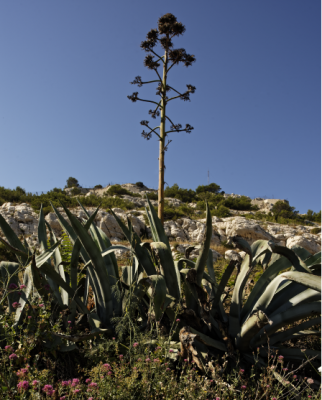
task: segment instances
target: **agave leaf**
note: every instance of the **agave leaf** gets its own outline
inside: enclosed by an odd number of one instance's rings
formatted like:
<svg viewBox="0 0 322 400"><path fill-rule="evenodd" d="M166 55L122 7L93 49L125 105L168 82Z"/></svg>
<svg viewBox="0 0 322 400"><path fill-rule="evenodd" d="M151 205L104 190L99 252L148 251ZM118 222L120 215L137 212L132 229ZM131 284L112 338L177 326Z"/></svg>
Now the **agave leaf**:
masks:
<svg viewBox="0 0 322 400"><path fill-rule="evenodd" d="M14 327L18 326L19 325L24 308L27 303L29 304L29 298L32 290L33 284L31 270L31 266L29 266L25 269L23 279L23 284L27 287L23 290L21 290L21 293L20 298L18 302L21 306L16 310Z"/></svg>
<svg viewBox="0 0 322 400"><path fill-rule="evenodd" d="M319 252L307 258L305 261L306 266L309 268L314 265L321 264L321 252Z"/></svg>
<svg viewBox="0 0 322 400"><path fill-rule="evenodd" d="M236 337L239 332L241 328L240 321L240 316L242 304L242 294L248 277L253 267L249 268L250 264L250 258L247 253L241 265L240 272L236 279L231 302L229 317L229 335L232 337Z"/></svg>
<svg viewBox="0 0 322 400"><path fill-rule="evenodd" d="M200 341L208 346L210 346L220 350L226 352L228 351L226 346L222 341L218 341L214 339L213 339L206 335L190 327L191 332L198 335Z"/></svg>
<svg viewBox="0 0 322 400"><path fill-rule="evenodd" d="M271 241L269 243L269 247L272 252L283 255L284 256L292 263L292 265L296 271L309 273L311 274L311 272L306 266L304 262L297 256L295 252L288 248L283 246L280 246Z"/></svg>
<svg viewBox="0 0 322 400"><path fill-rule="evenodd" d="M8 288L7 289L9 293L7 299L8 299L9 313L11 313L16 310L12 307L13 302L18 302L20 296L19 295L17 291L17 290L11 292L9 286L12 284L16 285L17 289L19 286L18 272L19 270L19 264L14 262L3 261L1 262L0 263L0 269L1 273L4 283L4 288Z"/></svg>
<svg viewBox="0 0 322 400"><path fill-rule="evenodd" d="M253 338L250 343L251 348L259 347L258 346L267 342L267 335L269 336L276 332L279 329L287 324L309 317L312 315L319 314L321 313L321 302L313 302L311 303L299 304L293 307L282 313L278 314L271 318L272 324L267 325L258 332Z"/></svg>
<svg viewBox="0 0 322 400"><path fill-rule="evenodd" d="M241 312L242 323L244 323L252 311L256 303L269 283L277 276L280 271L290 268L292 263L284 257L277 254L273 254L273 255L267 269L263 273L253 288Z"/></svg>
<svg viewBox="0 0 322 400"><path fill-rule="evenodd" d="M210 249L210 244L213 230L212 229L212 221L209 208L207 202L206 203L206 222L205 239L199 252L199 255L196 262L195 267L195 268L197 272L197 284L200 285L203 277L203 275L207 261L209 249Z"/></svg>
<svg viewBox="0 0 322 400"><path fill-rule="evenodd" d="M142 278L139 282L144 286L148 287L148 295L150 296L152 305L154 309L156 319L158 322L161 318L165 310L166 292L166 282L164 278L160 275L153 275L146 278Z"/></svg>
<svg viewBox="0 0 322 400"><path fill-rule="evenodd" d="M305 260L308 259L311 255L311 253L307 251L307 250L300 246L294 245L291 249L306 265Z"/></svg>
<svg viewBox="0 0 322 400"><path fill-rule="evenodd" d="M270 317L272 317L277 314L285 311L291 307L301 303L306 303L319 300L321 298L321 294L317 291L309 288L305 290L304 290L295 296L291 298L287 299L289 300L280 304L283 304L272 313L271 312Z"/></svg>
<svg viewBox="0 0 322 400"><path fill-rule="evenodd" d="M110 319L113 314L113 305L112 301L111 290L108 280L108 275L105 266L103 258L99 250L90 236L87 231L74 215L73 216L67 208L63 204L63 207L71 223L74 230L77 234L84 248L91 260L97 274L97 285L98 283L100 297L97 298L98 308L98 313L100 317L103 324L109 327L110 323Z"/></svg>
<svg viewBox="0 0 322 400"><path fill-rule="evenodd" d="M11 246L16 249L20 250L19 257L25 262L27 261L28 257L28 249L25 248L15 233L10 226L2 216L0 213L0 228ZM2 241L5 245L7 243L2 240Z"/></svg>
<svg viewBox="0 0 322 400"><path fill-rule="evenodd" d="M38 223L38 240L40 247L40 251L43 252L48 249L47 242L47 235L45 221L43 210L43 205L41 204Z"/></svg>
<svg viewBox="0 0 322 400"><path fill-rule="evenodd" d="M225 288L231 275L235 268L238 262L234 261L236 260L231 260L229 264L226 268L224 273L222 277L219 285L217 290L212 304L213 304L213 308L217 308L220 301L221 295L222 295Z"/></svg>
<svg viewBox="0 0 322 400"><path fill-rule="evenodd" d="M288 281L290 284L281 291L277 290L273 298L268 306L267 305L266 312L269 316L270 315L275 312L275 310L285 303L290 304L289 301L292 298L307 290L305 286L296 282Z"/></svg>
<svg viewBox="0 0 322 400"><path fill-rule="evenodd" d="M237 348L241 350L241 351L245 351L249 348L249 344L254 335L263 327L269 323L270 321L267 316L263 311L259 310L250 317L242 326L241 331L237 338L236 343Z"/></svg>
<svg viewBox="0 0 322 400"><path fill-rule="evenodd" d="M309 320L290 329L273 334L270 338L270 345L274 345L276 343L283 342L290 339L291 338L295 335L302 331L307 332L309 332L305 330L310 327L321 323L321 320L319 316L318 318L314 318ZM311 332L316 332L314 331L308 331Z"/></svg>
<svg viewBox="0 0 322 400"><path fill-rule="evenodd" d="M293 271L289 271L277 276L273 281L269 283L265 290L259 298L253 308L253 311L261 310L265 312L267 309L276 292L276 290L282 281L285 279L291 280L315 290L321 292L321 283L320 278L314 275L301 272Z"/></svg>
<svg viewBox="0 0 322 400"><path fill-rule="evenodd" d="M153 230L151 224L151 228L152 234L155 230L156 232L156 236L154 239L155 242L163 242L168 248L171 254L171 250L168 238L165 233L164 229L161 222L156 213L154 208L151 203L147 196L146 198L149 209L149 216L150 216L149 220L152 221L153 226Z"/></svg>
<svg viewBox="0 0 322 400"><path fill-rule="evenodd" d="M152 242L151 247L154 251L156 255L160 260L161 268L161 274L164 278L170 295L178 299L180 298L180 281L178 282L177 274L171 252L168 248L166 244L161 242Z"/></svg>
<svg viewBox="0 0 322 400"><path fill-rule="evenodd" d="M236 247L241 250L246 252L246 254L248 254L250 258L249 259L249 267L250 267L252 263L252 259L253 255L252 250L249 244L246 240L241 237L237 235L238 236L231 237L231 240L235 247Z"/></svg>
<svg viewBox="0 0 322 400"><path fill-rule="evenodd" d="M140 263L147 274L148 275L152 275L156 274L156 270L154 265L149 254L148 250L142 246L141 247L141 243L140 239L136 233L133 233L133 240L132 239L132 232L128 229L120 218L111 210L111 212L114 217L122 230L128 241L129 241L131 245L133 241L134 240L135 245L134 247L134 251L139 260Z"/></svg>

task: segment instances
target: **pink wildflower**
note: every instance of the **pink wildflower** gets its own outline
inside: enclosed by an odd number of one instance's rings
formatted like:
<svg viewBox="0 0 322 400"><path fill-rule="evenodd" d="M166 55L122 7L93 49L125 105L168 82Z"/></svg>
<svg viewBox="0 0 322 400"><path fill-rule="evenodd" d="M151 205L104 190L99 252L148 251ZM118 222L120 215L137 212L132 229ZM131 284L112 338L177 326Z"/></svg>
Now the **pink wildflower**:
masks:
<svg viewBox="0 0 322 400"><path fill-rule="evenodd" d="M145 359L146 362L150 362L151 361L150 358Z"/></svg>
<svg viewBox="0 0 322 400"><path fill-rule="evenodd" d="M88 377L85 381L85 383L89 384L91 381L90 377L89 379Z"/></svg>
<svg viewBox="0 0 322 400"><path fill-rule="evenodd" d="M44 304L42 303L38 305L40 306L38 307L44 307Z"/></svg>
<svg viewBox="0 0 322 400"><path fill-rule="evenodd" d="M66 398L66 396L62 396L61 398L60 396L60 400L65 400Z"/></svg>
<svg viewBox="0 0 322 400"><path fill-rule="evenodd" d="M28 390L29 386L29 382L24 380L24 381L19 382L17 386L19 392L26 390Z"/></svg>
<svg viewBox="0 0 322 400"><path fill-rule="evenodd" d="M281 355L279 356L278 357L279 360L283 360L285 358Z"/></svg>
<svg viewBox="0 0 322 400"><path fill-rule="evenodd" d="M18 286L14 283L12 283L9 285L9 289L14 290L15 288L16 290Z"/></svg>
<svg viewBox="0 0 322 400"><path fill-rule="evenodd" d="M121 359L124 357L121 353L119 356L120 360Z"/></svg>
<svg viewBox="0 0 322 400"><path fill-rule="evenodd" d="M12 353L9 357L10 360L16 359L17 357L18 356L14 353Z"/></svg>
<svg viewBox="0 0 322 400"><path fill-rule="evenodd" d="M313 384L314 382L314 380L310 378L308 380L307 378L307 382L310 384Z"/></svg>
<svg viewBox="0 0 322 400"><path fill-rule="evenodd" d="M297 377L297 375L293 375L293 378L296 379Z"/></svg>
<svg viewBox="0 0 322 400"><path fill-rule="evenodd" d="M137 361L140 362L143 360L140 358L139 357Z"/></svg>
<svg viewBox="0 0 322 400"><path fill-rule="evenodd" d="M76 389L72 392L75 394L79 393L80 391L80 389Z"/></svg>
<svg viewBox="0 0 322 400"><path fill-rule="evenodd" d="M132 344L134 345L133 346L134 348L138 346L139 344L140 343L136 342Z"/></svg>
<svg viewBox="0 0 322 400"><path fill-rule="evenodd" d="M244 373L244 369L240 369L240 373Z"/></svg>
<svg viewBox="0 0 322 400"><path fill-rule="evenodd" d="M97 388L98 386L98 384L94 382L91 382L88 386L91 388Z"/></svg>
<svg viewBox="0 0 322 400"><path fill-rule="evenodd" d="M173 353L174 352L173 349L169 349L169 353Z"/></svg>
<svg viewBox="0 0 322 400"><path fill-rule="evenodd" d="M61 385L64 386L62 387L69 386L71 383L70 379L69 381L62 381Z"/></svg>
<svg viewBox="0 0 322 400"><path fill-rule="evenodd" d="M34 380L33 379L32 384L34 387L38 385L39 383L39 381L38 380Z"/></svg>
<svg viewBox="0 0 322 400"><path fill-rule="evenodd" d="M170 371L170 368L166 368L166 371Z"/></svg>
<svg viewBox="0 0 322 400"><path fill-rule="evenodd" d="M180 322L180 321L179 317L177 320L176 318L176 322Z"/></svg>
<svg viewBox="0 0 322 400"><path fill-rule="evenodd" d="M10 345L6 345L8 346L5 346L5 350L9 352L10 351L12 351L12 347Z"/></svg>
<svg viewBox="0 0 322 400"><path fill-rule="evenodd" d="M188 360L186 359L184 359L184 362L188 362Z"/></svg>
<svg viewBox="0 0 322 400"><path fill-rule="evenodd" d="M28 316L28 319L31 319L32 317L33 316Z"/></svg>
<svg viewBox="0 0 322 400"><path fill-rule="evenodd" d="M72 322L73 321L68 321L68 324L71 324Z"/></svg>
<svg viewBox="0 0 322 400"><path fill-rule="evenodd" d="M283 368L283 372L284 370L285 372L289 369L287 368Z"/></svg>
<svg viewBox="0 0 322 400"><path fill-rule="evenodd" d="M20 289L22 289L26 288L26 285L22 284L24 285L20 285Z"/></svg>
<svg viewBox="0 0 322 400"><path fill-rule="evenodd" d="M112 375L112 372L110 371L109 370L107 374L109 375Z"/></svg>
<svg viewBox="0 0 322 400"><path fill-rule="evenodd" d="M246 389L246 385L242 385L241 388L241 389L245 390Z"/></svg>
<svg viewBox="0 0 322 400"><path fill-rule="evenodd" d="M17 308L21 307L21 304L17 302L13 302L12 305L13 308Z"/></svg>

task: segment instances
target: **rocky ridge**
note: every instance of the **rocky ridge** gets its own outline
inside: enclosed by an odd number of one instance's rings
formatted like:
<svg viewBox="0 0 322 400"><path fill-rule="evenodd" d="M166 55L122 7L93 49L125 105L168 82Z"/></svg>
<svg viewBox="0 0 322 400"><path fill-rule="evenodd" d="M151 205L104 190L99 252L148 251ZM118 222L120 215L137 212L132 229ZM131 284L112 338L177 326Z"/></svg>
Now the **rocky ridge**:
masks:
<svg viewBox="0 0 322 400"><path fill-rule="evenodd" d="M240 215L224 218L212 217L212 224L213 230L212 241L213 247L219 246L233 236L238 235L247 240L250 244L259 239L270 240L289 248L295 245L302 246L312 254L321 250L321 236L310 233L312 226L291 226L268 222L247 219ZM31 247L37 246L38 214L26 203L15 205L11 203L4 203L0 208L0 213L19 237L24 236ZM188 218L181 218L174 221L166 221L164 225L165 231L170 240L181 243L176 249L180 253L184 253L189 244L201 244L205 231L205 219L196 220ZM145 211L138 210L125 211L119 208L112 209L117 216L126 221L127 217L131 219L134 230L140 237L151 238L151 231L146 221ZM103 230L112 242L126 240L113 215L103 210L99 210L95 220L96 225ZM57 236L61 236L62 229L55 214L50 212L45 218ZM79 218L85 218L85 212L79 206L71 211ZM196 247L189 257L195 256L199 251ZM67 217L62 208L58 208L60 212L67 220ZM214 251L214 261L221 255ZM87 208L90 214L94 212L94 208Z"/></svg>

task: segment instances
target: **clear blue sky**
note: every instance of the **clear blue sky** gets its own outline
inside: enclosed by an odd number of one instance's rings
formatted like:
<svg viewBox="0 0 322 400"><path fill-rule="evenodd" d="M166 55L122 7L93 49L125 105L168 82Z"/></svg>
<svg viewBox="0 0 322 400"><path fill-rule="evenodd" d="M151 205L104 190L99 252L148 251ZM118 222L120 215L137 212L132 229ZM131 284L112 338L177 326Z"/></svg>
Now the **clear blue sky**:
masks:
<svg viewBox="0 0 322 400"><path fill-rule="evenodd" d="M139 47L149 29L157 27L157 18L170 11L186 26L186 33L174 41L174 47L182 47L196 56L197 62L191 67L174 67L169 74L170 84L180 91L189 83L197 88L190 102L174 101L168 107L169 116L175 123L190 124L195 128L191 134L174 133L166 157L166 182L170 185L176 183L181 187L194 189L201 184L207 184L207 171L210 170L210 181L219 184L226 193L238 193L252 197L285 198L303 214L308 208L318 212L321 207L321 169L320 160L321 138L321 8L319 0L202 0L153 1L149 0L16 0L0 2L0 134L0 186L14 188L18 185L32 192L45 192L55 187L63 187L68 177L73 176L85 187L89 185L143 181L149 187L158 188L158 143L156 137L146 142L141 136L143 119L149 120L149 103L132 103L126 96L138 90L141 97L156 100L154 85L138 88L128 83L138 75L147 80L154 79L154 73L142 66L145 53Z"/></svg>

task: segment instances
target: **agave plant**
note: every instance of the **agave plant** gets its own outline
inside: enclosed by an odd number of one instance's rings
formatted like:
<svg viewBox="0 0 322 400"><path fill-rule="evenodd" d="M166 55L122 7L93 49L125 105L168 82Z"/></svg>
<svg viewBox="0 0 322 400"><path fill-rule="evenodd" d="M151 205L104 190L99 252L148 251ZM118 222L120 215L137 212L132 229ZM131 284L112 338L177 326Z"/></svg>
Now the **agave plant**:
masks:
<svg viewBox="0 0 322 400"><path fill-rule="evenodd" d="M126 304L125 300L129 293L136 297L138 306L137 323L142 330L154 322L162 326L165 331L178 320L177 328L172 337L172 346L182 350L176 354L194 360L201 369L211 354L226 353L233 358L238 351L245 360L254 363L253 350L260 348L259 361L264 365L269 348L276 350L287 359L300 360L308 356L320 358L320 352L283 347L283 342L292 338L321 333L306 329L321 322L317 316L321 311L320 295L321 253L312 256L303 248L295 247L291 250L271 242L259 240L250 245L240 237L231 238L235 245L247 253L242 263L231 261L227 267L219 284L216 280L210 244L212 233L211 216L207 205L205 239L196 262L184 258L174 261L168 239L152 205L147 198L147 212L153 239L153 243L143 243L133 230L129 218L127 224L112 212L131 246L112 246L107 235L93 223L98 209L91 215L82 207L88 219L80 221L63 205L70 223L52 206L62 227L73 243L73 248L68 277L64 271L59 250L59 242L47 223L51 248L47 246L46 222L41 208L38 231L40 255L31 252L26 243L22 244L4 219L0 215L0 226L8 241L1 240L18 256L18 263L1 262L0 267L6 284L19 281L16 272L21 264L24 269L24 282L26 288L18 300L21 306L16 312L16 326L20 321L24 306L35 292L46 300L47 292L43 290L44 283L48 283L58 310L67 310L67 318L75 322L76 312L80 321L85 314L92 332L82 335L67 335L52 333L53 343L47 345L59 347L62 351L73 350L76 342L88 339L100 333L112 334L114 329L113 318L124 315ZM234 270L239 271L235 282L229 313L224 308L224 290L230 277ZM264 271L246 300L245 287L251 273L259 263ZM131 250L131 264L122 268L121 277L114 252L120 249ZM86 307L90 285L95 299L95 308L90 311ZM82 271L85 275L85 279L79 279L79 256L82 260ZM283 327L301 320L304 322L282 331ZM16 299L8 295L9 311Z"/></svg>

